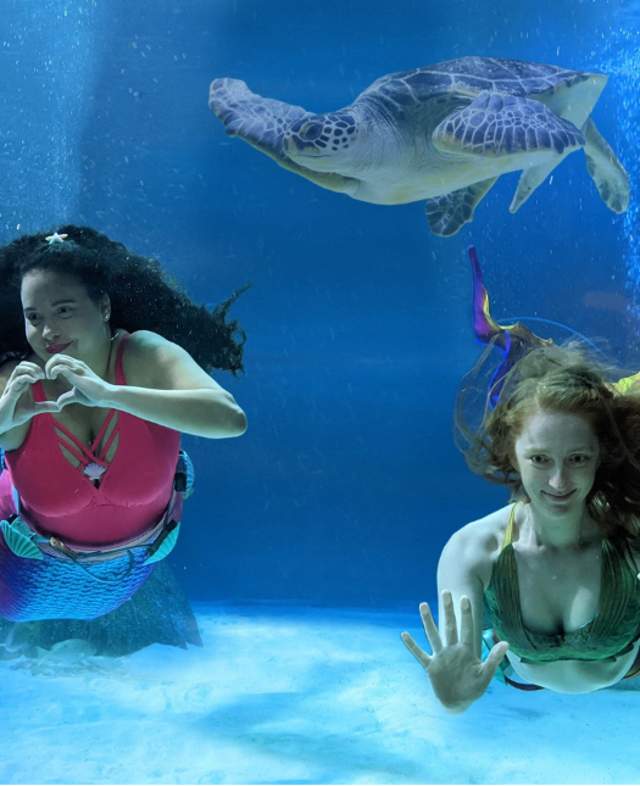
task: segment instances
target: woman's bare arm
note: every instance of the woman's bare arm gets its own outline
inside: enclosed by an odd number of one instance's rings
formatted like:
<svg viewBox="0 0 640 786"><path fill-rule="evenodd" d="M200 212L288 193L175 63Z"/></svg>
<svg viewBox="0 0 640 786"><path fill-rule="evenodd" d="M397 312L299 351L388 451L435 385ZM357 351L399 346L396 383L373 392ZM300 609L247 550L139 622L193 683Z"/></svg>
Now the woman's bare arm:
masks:
<svg viewBox="0 0 640 786"><path fill-rule="evenodd" d="M439 630L435 625L428 604L421 604L420 611L426 637L431 647L432 655L422 650L408 633L401 634L405 645L427 672L435 694L444 707L453 712L462 712L482 696L507 651L508 642L500 642L494 646L484 662L481 658L481 633L483 613L483 589L486 572L491 570L489 549L485 550L482 544L489 541L478 536L483 523L475 522L453 535L443 550L438 567L439 606Z"/></svg>
<svg viewBox="0 0 640 786"><path fill-rule="evenodd" d="M462 597L466 597L470 600L474 623L474 653L480 658L483 614L484 610L483 600L484 580L488 580L486 574L491 571L490 558L487 550L482 547L478 531L478 522L473 522L454 533L445 546L438 561L437 580L439 604L439 625L441 633L445 617L442 601L443 592L451 593L454 608L459 609Z"/></svg>

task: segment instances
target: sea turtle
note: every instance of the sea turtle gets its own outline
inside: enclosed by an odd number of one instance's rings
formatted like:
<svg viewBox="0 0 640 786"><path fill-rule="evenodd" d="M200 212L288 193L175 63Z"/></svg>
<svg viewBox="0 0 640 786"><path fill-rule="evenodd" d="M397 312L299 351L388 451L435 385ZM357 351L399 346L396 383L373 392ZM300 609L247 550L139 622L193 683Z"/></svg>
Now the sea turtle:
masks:
<svg viewBox="0 0 640 786"><path fill-rule="evenodd" d="M427 220L435 235L453 235L472 218L476 206L502 173L523 170L509 210L514 213L566 156L582 146L587 159L587 168L605 204L616 213L627 210L629 191L627 174L589 116L606 83L606 75L574 71L550 65L483 57L465 57L380 77L348 107L324 114L313 114L300 107L254 95L243 81L229 78L215 79L210 85L209 106L231 135L240 137L284 167L325 188L364 201L379 204L400 204L425 199Z"/></svg>

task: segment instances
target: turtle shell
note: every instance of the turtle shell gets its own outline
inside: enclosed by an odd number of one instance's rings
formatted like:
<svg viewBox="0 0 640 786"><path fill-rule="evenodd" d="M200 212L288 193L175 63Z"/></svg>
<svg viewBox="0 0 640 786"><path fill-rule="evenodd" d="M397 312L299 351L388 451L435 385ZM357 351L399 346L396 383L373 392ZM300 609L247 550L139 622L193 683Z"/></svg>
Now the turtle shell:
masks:
<svg viewBox="0 0 640 786"><path fill-rule="evenodd" d="M588 78L589 74L550 65L533 64L522 61L480 57L464 57L410 70L388 74L378 79L357 97L356 102L369 98L386 98L400 107L425 101L443 94L464 94L472 97L484 91L507 93L516 96L538 95L556 90L560 86L570 86Z"/></svg>

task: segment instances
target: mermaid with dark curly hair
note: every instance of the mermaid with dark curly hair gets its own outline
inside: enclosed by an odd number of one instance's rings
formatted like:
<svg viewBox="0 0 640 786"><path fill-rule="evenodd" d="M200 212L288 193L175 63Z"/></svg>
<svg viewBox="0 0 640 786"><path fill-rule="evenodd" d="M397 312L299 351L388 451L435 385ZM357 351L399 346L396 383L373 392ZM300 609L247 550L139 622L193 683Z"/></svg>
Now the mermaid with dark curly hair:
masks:
<svg viewBox="0 0 640 786"><path fill-rule="evenodd" d="M402 633L403 642L426 670L437 698L449 711L462 712L483 694L494 675L517 689L583 693L606 687L640 672L640 541L640 377L636 375L617 380L576 341L560 347L535 335L520 323L502 327L492 319L475 253L471 254L475 277L474 326L477 337L490 345L461 387L456 408L456 433L469 467L484 478L505 485L511 492L511 504L457 530L445 545L438 564L439 628L426 603L419 610L432 654L423 651L408 633ZM474 424L469 416L479 409L481 415ZM489 363L498 353L498 363Z"/></svg>
<svg viewBox="0 0 640 786"><path fill-rule="evenodd" d="M231 395L208 375L214 367L235 372L242 368L243 332L226 315L237 294L213 310L195 304L152 260L138 255L93 229L68 225L53 232L22 236L0 250L0 446L4 451L4 468L0 476L0 617L16 621L63 618L93 619L119 607L141 587L157 564L176 544L183 502L192 487L193 467L180 445L181 432L209 438L236 437L246 430L246 417Z"/></svg>

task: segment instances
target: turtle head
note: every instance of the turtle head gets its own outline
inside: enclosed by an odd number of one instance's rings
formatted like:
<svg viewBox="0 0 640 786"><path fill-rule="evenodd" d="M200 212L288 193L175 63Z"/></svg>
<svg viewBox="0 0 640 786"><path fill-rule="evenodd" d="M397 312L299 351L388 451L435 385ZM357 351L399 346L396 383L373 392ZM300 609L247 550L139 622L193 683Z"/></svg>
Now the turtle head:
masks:
<svg viewBox="0 0 640 786"><path fill-rule="evenodd" d="M348 175L348 170L353 167L354 153L358 140L358 126L353 112L346 110L332 113L309 115L291 125L284 134L284 149L288 157L294 162L314 171L325 172L338 172Z"/></svg>

